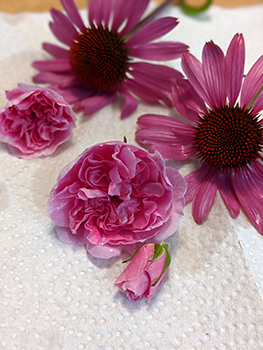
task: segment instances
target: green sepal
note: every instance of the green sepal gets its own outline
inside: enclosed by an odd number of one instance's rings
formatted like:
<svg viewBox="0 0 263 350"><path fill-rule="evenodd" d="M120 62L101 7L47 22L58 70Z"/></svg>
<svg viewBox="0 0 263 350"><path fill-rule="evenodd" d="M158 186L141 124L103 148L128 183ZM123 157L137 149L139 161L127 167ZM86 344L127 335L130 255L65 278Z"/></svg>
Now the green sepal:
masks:
<svg viewBox="0 0 263 350"><path fill-rule="evenodd" d="M197 7L193 7L187 6L184 2L184 0L179 0L179 5L182 11L188 15L194 16L200 14L202 12L203 12L208 9L211 4L212 4L212 0L207 0L207 1L203 6Z"/></svg>
<svg viewBox="0 0 263 350"><path fill-rule="evenodd" d="M159 245L156 245L153 258L151 261L153 261L155 260L162 255L165 250L166 259L164 267L160 275L156 281L151 285L152 287L156 285L159 281L166 270L169 266L171 261L171 256L168 250L168 245L163 242Z"/></svg>

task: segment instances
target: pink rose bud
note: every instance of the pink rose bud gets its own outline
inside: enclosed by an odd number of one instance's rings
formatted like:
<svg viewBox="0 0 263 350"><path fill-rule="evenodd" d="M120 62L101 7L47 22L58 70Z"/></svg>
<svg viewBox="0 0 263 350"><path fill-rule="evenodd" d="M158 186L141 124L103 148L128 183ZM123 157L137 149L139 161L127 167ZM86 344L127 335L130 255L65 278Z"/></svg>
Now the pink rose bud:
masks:
<svg viewBox="0 0 263 350"><path fill-rule="evenodd" d="M151 242L140 247L133 255L130 263L117 279L114 284L116 286L123 292L124 292L130 301L138 301L143 295L150 303L150 301L162 283L168 271L171 259L170 254L168 251L168 247L165 243L156 244Z"/></svg>
<svg viewBox="0 0 263 350"><path fill-rule="evenodd" d="M54 152L58 146L68 140L72 135L72 130L75 126L75 117L71 108L59 94L47 88L43 88L34 85L18 84L18 86L10 91L6 91L6 96L9 101L0 114L0 140L7 143L11 152L17 156L23 158L35 158L43 155L46 156Z"/></svg>

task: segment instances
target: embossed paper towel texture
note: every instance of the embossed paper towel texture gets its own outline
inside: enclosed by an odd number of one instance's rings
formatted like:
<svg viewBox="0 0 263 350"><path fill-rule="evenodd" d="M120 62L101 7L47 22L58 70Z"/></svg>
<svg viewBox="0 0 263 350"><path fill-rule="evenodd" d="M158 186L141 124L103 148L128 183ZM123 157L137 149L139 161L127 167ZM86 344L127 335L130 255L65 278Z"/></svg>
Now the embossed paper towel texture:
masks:
<svg viewBox="0 0 263 350"><path fill-rule="evenodd" d="M113 282L123 268L121 261L100 261L87 256L84 247L74 247L61 243L55 235L53 226L45 210L46 200L59 172L63 166L92 144L109 140L122 140L125 134L130 143L135 143L134 138L137 118L142 114L152 112L173 115L174 111L161 107L152 107L141 103L136 113L122 122L119 118L119 106L115 102L90 117L79 115L73 139L50 157L30 160L19 159L9 153L5 145L0 144L0 240L1 244L0 283L1 302L0 329L0 349L25 350L60 349L67 350L98 349L214 349L258 350L263 348L263 319L262 308L263 280L262 276L263 244L262 238L251 226L242 214L236 221L230 218L220 198L216 197L215 203L207 220L200 226L196 225L191 218L191 204L185 208L185 214L175 235L167 240L172 254L172 264L167 278L149 306L143 299L135 304L130 302L113 287ZM263 5L230 10L213 7L199 17L187 17L176 8L168 8L164 14L179 17L180 24L166 39L186 42L194 55L201 58L201 50L205 42L212 39L225 50L236 31L244 33L247 51L246 71L263 52L262 35ZM31 78L35 72L31 65L32 61L47 57L40 47L43 41L55 41L48 28L49 14L24 14L14 15L0 14L0 102L3 107L6 102L3 90L14 88L18 82L31 83ZM185 175L193 166L169 161ZM180 70L178 61L170 63Z"/></svg>

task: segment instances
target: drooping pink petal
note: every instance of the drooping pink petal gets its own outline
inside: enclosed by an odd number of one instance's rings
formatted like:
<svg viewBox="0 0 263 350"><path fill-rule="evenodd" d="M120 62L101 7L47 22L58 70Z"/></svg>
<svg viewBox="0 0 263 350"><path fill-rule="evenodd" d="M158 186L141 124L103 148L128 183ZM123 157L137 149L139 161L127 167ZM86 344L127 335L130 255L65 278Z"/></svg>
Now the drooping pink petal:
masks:
<svg viewBox="0 0 263 350"><path fill-rule="evenodd" d="M182 54L187 51L188 47L188 46L182 43L176 42L157 42L159 43L144 44L146 45L138 46L133 48L129 51L129 55L132 57L142 58L143 59L160 61L163 60L170 60L175 59L181 57Z"/></svg>
<svg viewBox="0 0 263 350"><path fill-rule="evenodd" d="M195 192L192 205L192 211L193 217L196 222L200 224L209 213L215 197L218 186L218 173L210 168L208 166L205 170L205 166L203 163L202 169L203 171L201 175L203 180L199 179ZM188 187L189 183L185 177Z"/></svg>
<svg viewBox="0 0 263 350"><path fill-rule="evenodd" d="M193 142L192 133L192 126L170 117L159 115L152 115L144 115L139 118L138 119L137 123L141 129L136 131L136 141L147 146L150 146L151 151L158 150L164 158L171 158L179 160L184 160L195 154L196 150L192 143Z"/></svg>
<svg viewBox="0 0 263 350"><path fill-rule="evenodd" d="M166 90L167 90L167 88L171 89L171 84L173 84L174 83L176 79L182 78L183 76L180 72L170 67L158 64L154 64L145 62L134 62L130 64L131 71L129 72L133 75L134 73L142 79L149 82L151 84L157 85ZM156 80L156 76L158 76L158 83Z"/></svg>
<svg viewBox="0 0 263 350"><path fill-rule="evenodd" d="M125 100L125 104L121 112L121 114L120 118L123 119L127 117L133 113L136 109L138 105L138 103L136 99L125 89L123 88L124 89L119 89L119 93L123 96Z"/></svg>
<svg viewBox="0 0 263 350"><path fill-rule="evenodd" d="M209 96L206 90L206 85L201 63L196 57L191 54L187 52L182 55L181 65L182 65L183 70L187 77L189 81L199 96L202 98L205 103L209 104L210 108L212 105Z"/></svg>
<svg viewBox="0 0 263 350"><path fill-rule="evenodd" d="M33 77L33 81L39 83L59 84L67 83L73 79L76 77L72 74L73 75L66 75L58 74L51 72L47 71L43 71Z"/></svg>
<svg viewBox="0 0 263 350"><path fill-rule="evenodd" d="M112 7L112 1L114 0L106 0L108 1L100 0L89 0L89 20L90 24L94 24L99 25L102 23L107 27L108 25Z"/></svg>
<svg viewBox="0 0 263 350"><path fill-rule="evenodd" d="M246 168L243 168L242 171L237 171L232 175L233 182L233 186L238 199L243 208L247 215L259 232L263 235L263 192L262 181L259 180L258 177L253 174L253 172Z"/></svg>
<svg viewBox="0 0 263 350"><path fill-rule="evenodd" d="M169 32L179 23L177 19L172 17L166 17L164 18L160 18L153 21L152 21L144 26L133 35L127 42L127 47L132 47L140 45L144 45L148 43L161 37Z"/></svg>
<svg viewBox="0 0 263 350"><path fill-rule="evenodd" d="M239 215L240 209L240 205L235 193L233 186L232 181L231 175L227 172L223 172L219 174L218 181L218 189L223 200L229 211L231 216L235 218Z"/></svg>
<svg viewBox="0 0 263 350"><path fill-rule="evenodd" d="M199 115L201 114L203 115L207 113L207 109L202 98L198 95L188 80L184 79L178 79L175 83L172 88L172 97L175 108L186 118L195 123L201 122Z"/></svg>
<svg viewBox="0 0 263 350"><path fill-rule="evenodd" d="M138 22L144 13L149 3L149 0L141 0L139 1L135 0L131 0L126 2L130 5L126 8L125 18L127 18L127 21L125 27L121 30L120 35L123 36L130 32L135 26ZM121 1L120 5L123 6L123 1Z"/></svg>
<svg viewBox="0 0 263 350"><path fill-rule="evenodd" d="M154 86L150 84L145 81L140 81L133 79L127 79L127 80L124 85L128 89L142 100L148 103L157 104L161 101L167 105L168 107L172 107L172 103L167 92L168 91L162 91L157 87L159 86Z"/></svg>
<svg viewBox="0 0 263 350"><path fill-rule="evenodd" d="M61 0L61 2L68 16L73 23L81 30L83 30L85 27L76 5L74 1L72 0Z"/></svg>
<svg viewBox="0 0 263 350"><path fill-rule="evenodd" d="M38 69L41 71L61 72L72 72L72 68L70 63L68 59L55 59L51 60L35 61L33 64L34 68Z"/></svg>
<svg viewBox="0 0 263 350"><path fill-rule="evenodd" d="M64 14L60 11L53 8L50 11L52 17L57 28L60 28L64 33L67 36L71 39L71 42L78 34L78 32L72 23L65 14Z"/></svg>
<svg viewBox="0 0 263 350"><path fill-rule="evenodd" d="M50 88L58 93L63 96L63 97L67 102L71 104L86 98L92 95L94 93L93 92L87 89L82 85L76 87L72 87L69 89L64 89L59 86L61 85L56 84L52 84L51 83Z"/></svg>
<svg viewBox="0 0 263 350"><path fill-rule="evenodd" d="M164 66L160 65L155 65L150 63L144 62L135 62L130 64L130 74L134 77L135 81L144 84L146 83L153 87L154 86L169 94L171 90L172 85L178 77L182 77L181 73L169 67ZM156 76L158 76L158 81L156 80Z"/></svg>
<svg viewBox="0 0 263 350"><path fill-rule="evenodd" d="M252 108L253 114L255 114L255 115L263 111L263 91L262 91L257 98Z"/></svg>
<svg viewBox="0 0 263 350"><path fill-rule="evenodd" d="M219 108L225 105L226 101L226 95L225 72L225 59L224 54L220 47L216 45L212 42L209 42L205 44L202 55L203 71L204 76L206 84L206 89L207 93L210 97L210 102L212 103L211 108Z"/></svg>
<svg viewBox="0 0 263 350"><path fill-rule="evenodd" d="M83 99L74 103L73 109L77 111L81 110L85 110L84 111L86 115L90 115L94 113L98 110L112 102L115 98L116 94L114 93L112 94L96 95Z"/></svg>
<svg viewBox="0 0 263 350"><path fill-rule="evenodd" d="M225 60L226 78L226 91L230 106L232 107L234 106L240 91L242 83L243 77L244 68L245 60L245 44L244 39L242 34L236 34L233 38L229 46L227 51Z"/></svg>
<svg viewBox="0 0 263 350"><path fill-rule="evenodd" d="M263 85L263 54L254 64L249 71L246 76L243 83L241 94L240 103L241 107L247 107Z"/></svg>
<svg viewBox="0 0 263 350"><path fill-rule="evenodd" d="M74 39L74 37L69 37L63 30L60 26L53 22L50 22L49 25L50 28L55 37L60 41L66 45L70 47Z"/></svg>
<svg viewBox="0 0 263 350"><path fill-rule="evenodd" d="M58 59L69 59L69 52L68 50L53 44L49 43L44 43L43 45L43 49L49 53L49 54Z"/></svg>

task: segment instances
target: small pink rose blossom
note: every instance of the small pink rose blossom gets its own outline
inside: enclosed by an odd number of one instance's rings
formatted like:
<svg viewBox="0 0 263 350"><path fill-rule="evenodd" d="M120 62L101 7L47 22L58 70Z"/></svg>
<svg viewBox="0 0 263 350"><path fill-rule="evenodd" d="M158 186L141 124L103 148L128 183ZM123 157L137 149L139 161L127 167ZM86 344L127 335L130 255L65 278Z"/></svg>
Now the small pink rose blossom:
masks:
<svg viewBox="0 0 263 350"><path fill-rule="evenodd" d="M0 140L7 143L11 152L19 157L28 159L38 157L43 155L46 156L53 153L58 146L68 140L72 135L72 130L75 126L75 117L71 108L59 94L47 88L43 88L34 85L18 84L18 86L10 91L6 91L6 96L9 101L0 114Z"/></svg>
<svg viewBox="0 0 263 350"><path fill-rule="evenodd" d="M148 243L139 248L132 258L130 263L117 279L114 284L116 286L123 292L125 293L129 300L136 302L138 300L143 296L150 302L150 301L162 283L166 276L169 268L171 258L166 244L162 244L158 245L153 243Z"/></svg>
<svg viewBox="0 0 263 350"><path fill-rule="evenodd" d="M149 241L158 243L175 232L184 206L184 194L186 190L185 181L178 171L172 168L165 167L164 160L158 152L151 154L141 148L121 142L106 142L94 146L87 149L75 160L63 169L59 175L57 184L52 190L47 203L47 211L56 226L56 232L62 241L69 244L83 244L91 255L101 258L109 258L120 255L123 249L128 252L134 252L141 244Z"/></svg>

